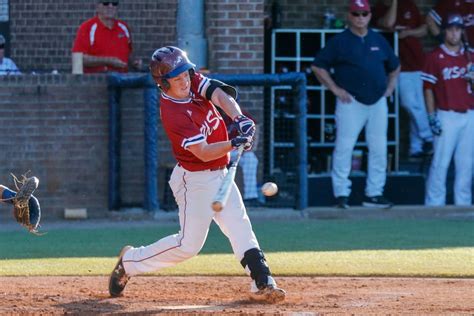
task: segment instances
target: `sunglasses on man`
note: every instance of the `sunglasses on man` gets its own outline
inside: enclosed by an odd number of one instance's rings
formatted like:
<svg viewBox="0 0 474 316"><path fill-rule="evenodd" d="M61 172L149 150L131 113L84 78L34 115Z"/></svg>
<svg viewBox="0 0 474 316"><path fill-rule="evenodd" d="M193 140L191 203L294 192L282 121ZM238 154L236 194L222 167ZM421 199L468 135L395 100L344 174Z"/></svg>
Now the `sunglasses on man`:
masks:
<svg viewBox="0 0 474 316"><path fill-rule="evenodd" d="M366 17L370 14L370 12L364 11L362 12L351 12L351 15L355 17L361 17L359 16Z"/></svg>
<svg viewBox="0 0 474 316"><path fill-rule="evenodd" d="M118 6L119 3L117 2L101 2L102 5L107 6L110 4L112 4L114 6Z"/></svg>

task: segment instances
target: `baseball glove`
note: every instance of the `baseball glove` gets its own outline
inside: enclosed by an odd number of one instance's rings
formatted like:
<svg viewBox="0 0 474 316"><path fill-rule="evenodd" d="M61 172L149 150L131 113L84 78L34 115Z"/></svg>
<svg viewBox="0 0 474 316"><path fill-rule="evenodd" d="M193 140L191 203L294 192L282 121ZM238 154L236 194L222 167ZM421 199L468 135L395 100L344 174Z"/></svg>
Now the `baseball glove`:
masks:
<svg viewBox="0 0 474 316"><path fill-rule="evenodd" d="M13 210L13 214L18 223L19 223L27 228L29 232L39 235L38 231L41 214L39 202L32 194L37 189L39 182L38 178L34 177L27 177L23 175L21 180L16 177L15 175L11 174L14 180L15 186L17 190L16 196L12 198Z"/></svg>

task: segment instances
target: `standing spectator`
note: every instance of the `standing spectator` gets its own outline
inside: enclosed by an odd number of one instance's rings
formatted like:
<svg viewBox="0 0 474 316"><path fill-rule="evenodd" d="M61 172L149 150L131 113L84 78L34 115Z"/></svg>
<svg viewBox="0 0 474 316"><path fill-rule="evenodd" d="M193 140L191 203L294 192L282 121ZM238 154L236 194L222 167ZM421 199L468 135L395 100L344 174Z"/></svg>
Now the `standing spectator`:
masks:
<svg viewBox="0 0 474 316"><path fill-rule="evenodd" d="M100 0L97 5L97 15L81 24L77 33L72 50L73 53L83 53L83 57L84 73L94 73L111 71L122 72L128 72L128 67L132 50L132 42L130 29L124 21L117 19L117 15L119 0L109 1ZM131 62L134 67L141 68L141 60L135 60Z"/></svg>
<svg viewBox="0 0 474 316"><path fill-rule="evenodd" d="M382 0L378 2L374 11L374 18L378 27L394 32L398 31L399 45L399 53L401 65L401 72L399 78L399 92L401 104L409 114L410 118L410 147L409 152L411 157L420 157L426 154L432 154L433 147L432 145L433 137L429 126L424 99L421 76L421 71L424 61L424 54L422 45L420 38L424 37L427 33L427 27L415 3L411 0Z"/></svg>
<svg viewBox="0 0 474 316"><path fill-rule="evenodd" d="M474 97L469 83L464 76L467 72L468 60L466 54L473 54L464 50L461 38L464 26L462 16L458 14L451 14L443 20L442 31L444 35L444 43L439 47L433 50L427 57L422 76L424 83L424 89L426 105L432 130L435 136L434 143L434 154L429 173L426 190L425 204L429 206L442 206L446 204L446 177L451 160L454 154L455 171L454 200L455 205L470 205L472 198L471 186L472 180L473 150L473 124L470 120L469 110L474 106Z"/></svg>
<svg viewBox="0 0 474 316"><path fill-rule="evenodd" d="M336 142L333 156L332 181L334 194L337 200L337 207L344 208L349 208L348 200L351 190L351 182L348 177L350 173L352 152L361 131L365 126L366 138L369 150L368 165L368 172L365 192L366 196L363 202L363 206L389 208L393 204L382 195L386 180L388 110L387 99L394 91L400 69L400 64L391 47L384 37L368 27L371 17L371 11L368 0L351 0L347 17L349 28L329 39L326 45L317 55L311 68L317 77L336 97Z"/></svg>
<svg viewBox="0 0 474 316"><path fill-rule="evenodd" d="M258 159L255 153L258 143L258 138L255 134L254 142L251 150L243 152L239 162L239 167L241 168L243 175L243 188L244 186L243 194L244 204L247 206L261 206L258 198L257 181ZM238 136L238 128L229 116L220 111L226 124L229 134L229 139L232 139ZM243 115L247 116L255 122L257 132L259 128L258 122L246 111L242 110ZM237 154L237 149L230 152L231 156L231 160L234 160Z"/></svg>
<svg viewBox="0 0 474 316"><path fill-rule="evenodd" d="M453 13L457 13L461 15L464 21L465 30L468 40L471 45L474 45L474 0L438 0L438 1L434 8L430 10L426 18L426 22L428 26L430 31L434 36L438 38L442 44L444 40L444 37L440 31L440 28L444 20L448 14Z"/></svg>
<svg viewBox="0 0 474 316"><path fill-rule="evenodd" d="M9 58L5 57L5 49L6 41L3 35L0 34L0 75L20 74L20 72L18 68L14 62Z"/></svg>

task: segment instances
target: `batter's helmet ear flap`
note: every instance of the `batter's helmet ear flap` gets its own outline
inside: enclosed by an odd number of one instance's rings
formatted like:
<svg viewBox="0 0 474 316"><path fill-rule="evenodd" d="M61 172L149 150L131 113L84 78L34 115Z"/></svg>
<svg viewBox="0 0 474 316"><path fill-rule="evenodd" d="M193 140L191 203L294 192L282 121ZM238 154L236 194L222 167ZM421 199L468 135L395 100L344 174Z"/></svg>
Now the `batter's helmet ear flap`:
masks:
<svg viewBox="0 0 474 316"><path fill-rule="evenodd" d="M161 84L162 88L166 91L169 90L170 86L169 82L165 79L163 79L161 80Z"/></svg>

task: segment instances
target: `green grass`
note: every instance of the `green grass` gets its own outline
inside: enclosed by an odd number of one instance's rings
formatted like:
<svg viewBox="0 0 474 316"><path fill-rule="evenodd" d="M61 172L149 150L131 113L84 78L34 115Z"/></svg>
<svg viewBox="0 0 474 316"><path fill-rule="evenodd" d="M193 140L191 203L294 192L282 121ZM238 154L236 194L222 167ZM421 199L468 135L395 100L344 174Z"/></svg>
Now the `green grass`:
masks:
<svg viewBox="0 0 474 316"><path fill-rule="evenodd" d="M361 221L345 220L321 221L310 220L289 222L278 221L254 224L254 229L274 273L281 275L340 275L363 276L379 275L392 276L419 276L474 277L474 222L449 220L367 220ZM82 227L66 230L62 229L52 230L42 237L27 234L23 231L0 232L0 275L107 275L115 263L117 254L123 245L130 244L137 246L148 244L177 231L177 225L153 225L134 228L117 228L89 229ZM243 275L242 268L232 255L230 244L216 226L212 225L207 242L199 256L172 268L165 269L155 274L180 275Z"/></svg>

